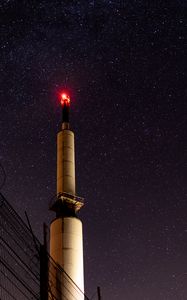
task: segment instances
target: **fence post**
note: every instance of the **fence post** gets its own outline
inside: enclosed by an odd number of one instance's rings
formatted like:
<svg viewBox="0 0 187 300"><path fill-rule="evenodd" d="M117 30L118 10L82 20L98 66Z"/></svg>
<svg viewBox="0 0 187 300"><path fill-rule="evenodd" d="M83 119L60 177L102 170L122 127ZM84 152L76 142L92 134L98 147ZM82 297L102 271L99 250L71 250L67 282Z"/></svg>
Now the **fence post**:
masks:
<svg viewBox="0 0 187 300"><path fill-rule="evenodd" d="M101 296L100 287L97 287L97 290L98 300L101 300Z"/></svg>
<svg viewBox="0 0 187 300"><path fill-rule="evenodd" d="M47 228L45 224L44 225L44 244L42 245L40 245L40 299L43 300L48 300L48 263L47 246Z"/></svg>

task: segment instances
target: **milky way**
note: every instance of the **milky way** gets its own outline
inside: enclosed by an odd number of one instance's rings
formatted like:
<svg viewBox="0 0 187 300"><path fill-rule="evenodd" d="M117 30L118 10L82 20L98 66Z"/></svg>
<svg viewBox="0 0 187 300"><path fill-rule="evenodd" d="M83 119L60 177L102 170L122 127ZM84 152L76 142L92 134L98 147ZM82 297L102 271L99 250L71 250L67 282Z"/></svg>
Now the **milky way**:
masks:
<svg viewBox="0 0 187 300"><path fill-rule="evenodd" d="M48 209L48 203L55 194L56 184L56 134L60 128L61 113L58 101L58 95L63 88L68 89L72 97L71 116L71 129L75 132L76 142L76 161L77 193L85 198L85 205L80 214L84 227L85 286L89 297L95 294L97 285L101 287L102 299L113 300L187 300L187 228L186 215L187 211L186 162L186 95L185 69L186 61L184 48L186 32L186 13L187 5L181 1L159 1L154 5L146 1L25 1L0 1L0 37L1 41L0 72L0 161L6 172L6 183L1 191L23 218L26 209L35 234L42 239L42 225L44 221L49 225L53 215Z"/></svg>

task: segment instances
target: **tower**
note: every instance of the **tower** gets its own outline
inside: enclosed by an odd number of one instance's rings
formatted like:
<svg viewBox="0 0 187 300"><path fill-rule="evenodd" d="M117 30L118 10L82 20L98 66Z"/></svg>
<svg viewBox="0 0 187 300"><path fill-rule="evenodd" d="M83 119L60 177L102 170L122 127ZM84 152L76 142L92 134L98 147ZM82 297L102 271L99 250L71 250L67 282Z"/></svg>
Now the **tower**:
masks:
<svg viewBox="0 0 187 300"><path fill-rule="evenodd" d="M84 300L84 282L83 259L83 246L82 223L75 213L83 206L83 199L76 195L75 166L74 133L70 129L69 119L70 103L70 99L68 95L64 93L61 97L62 113L62 127L57 136L57 197L50 207L56 214L56 218L51 222L50 229L50 255L57 265L63 268L64 272L59 273L58 269L53 269L50 273L54 275L49 278L51 284L51 289L55 300ZM53 299L50 296L49 299Z"/></svg>

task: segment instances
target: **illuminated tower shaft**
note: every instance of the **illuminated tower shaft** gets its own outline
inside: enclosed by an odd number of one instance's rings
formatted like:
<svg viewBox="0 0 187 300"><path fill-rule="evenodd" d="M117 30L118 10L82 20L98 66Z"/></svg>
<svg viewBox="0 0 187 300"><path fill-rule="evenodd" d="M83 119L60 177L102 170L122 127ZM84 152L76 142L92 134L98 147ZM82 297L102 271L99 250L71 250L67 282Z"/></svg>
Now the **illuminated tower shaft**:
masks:
<svg viewBox="0 0 187 300"><path fill-rule="evenodd" d="M63 194L63 190L72 195L75 195L75 167L74 146L74 134L72 131L68 130L63 130L58 133L57 138L57 195Z"/></svg>
<svg viewBox="0 0 187 300"><path fill-rule="evenodd" d="M74 133L69 128L69 110L70 100L64 93L62 96L62 110L63 116L62 125L62 129L57 136L57 199L50 208L56 212L56 217L52 222L50 228L50 254L56 263L63 268L65 272L60 274L57 270L52 270L53 275L50 279L52 292L55 296L54 300L84 300L84 283L83 260L83 247L82 226L82 222L77 218L76 213L81 207L83 204L81 198L76 196L75 183L75 165L74 142Z"/></svg>

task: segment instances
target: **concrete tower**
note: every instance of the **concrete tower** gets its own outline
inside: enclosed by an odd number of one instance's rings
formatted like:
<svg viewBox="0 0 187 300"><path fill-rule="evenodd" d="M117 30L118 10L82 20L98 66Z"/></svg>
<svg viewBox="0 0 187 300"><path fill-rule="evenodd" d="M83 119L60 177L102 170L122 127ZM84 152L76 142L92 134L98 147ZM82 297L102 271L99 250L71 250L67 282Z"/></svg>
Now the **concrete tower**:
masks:
<svg viewBox="0 0 187 300"><path fill-rule="evenodd" d="M61 272L60 275L58 270L51 270L53 276L49 278L51 285L51 290L55 300L84 300L84 282L83 259L83 246L82 223L80 219L76 215L77 211L83 206L83 199L76 195L75 168L74 134L70 129L69 123L70 97L64 93L61 98L62 110L62 129L57 135L57 196L50 208L56 213L56 218L51 222L50 229L50 255L57 264L63 268L66 273ZM67 273L69 277L65 274Z"/></svg>

